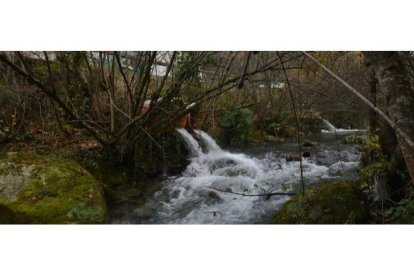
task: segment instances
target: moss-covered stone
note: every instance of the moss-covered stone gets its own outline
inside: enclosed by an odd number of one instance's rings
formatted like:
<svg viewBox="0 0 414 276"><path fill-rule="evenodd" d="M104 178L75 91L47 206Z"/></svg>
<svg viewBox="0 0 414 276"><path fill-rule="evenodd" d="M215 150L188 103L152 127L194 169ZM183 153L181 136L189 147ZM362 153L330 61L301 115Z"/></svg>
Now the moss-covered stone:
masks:
<svg viewBox="0 0 414 276"><path fill-rule="evenodd" d="M284 138L276 136L270 135L264 135L263 137L263 141L267 142L282 143L285 141Z"/></svg>
<svg viewBox="0 0 414 276"><path fill-rule="evenodd" d="M107 210L101 185L91 174L74 161L51 156L43 156L33 153L9 153L0 159L0 223L31 223L54 224L77 223L104 223L107 216Z"/></svg>
<svg viewBox="0 0 414 276"><path fill-rule="evenodd" d="M357 223L367 223L369 218L369 208L364 203L362 194L352 182L336 182L317 185L312 187L307 190L304 196L300 194L292 197L280 210L273 219L273 223L278 224L334 224Z"/></svg>
<svg viewBox="0 0 414 276"><path fill-rule="evenodd" d="M366 136L364 135L358 135L354 134L345 137L344 142L347 144L361 144L365 143L366 139Z"/></svg>
<svg viewBox="0 0 414 276"><path fill-rule="evenodd" d="M317 145L316 142L313 142L309 140L304 140L303 143L303 147L313 147Z"/></svg>

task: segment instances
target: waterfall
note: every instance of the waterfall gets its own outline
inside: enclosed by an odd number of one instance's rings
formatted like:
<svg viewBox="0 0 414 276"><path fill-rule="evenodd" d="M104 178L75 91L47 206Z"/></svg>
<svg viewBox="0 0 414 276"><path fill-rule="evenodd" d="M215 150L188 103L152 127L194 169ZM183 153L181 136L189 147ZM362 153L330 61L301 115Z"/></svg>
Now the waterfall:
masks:
<svg viewBox="0 0 414 276"><path fill-rule="evenodd" d="M212 138L205 132L201 130L195 130L196 133L200 136L202 140L205 144L206 145L208 150L211 151L216 151L214 152L222 151L222 150L218 145L213 138Z"/></svg>
<svg viewBox="0 0 414 276"><path fill-rule="evenodd" d="M328 121L324 119L322 119L323 122L328 129L329 130L323 129L320 131L323 133L331 133L344 134L360 132L366 132L366 129L348 129L336 128L333 124Z"/></svg>
<svg viewBox="0 0 414 276"><path fill-rule="evenodd" d="M335 132L337 130L335 126L331 123L328 121L324 119L322 119L323 122L330 132Z"/></svg>
<svg viewBox="0 0 414 276"><path fill-rule="evenodd" d="M203 154L202 150L199 144L187 130L180 128L182 129L177 129L177 130L183 138L187 146L187 147L191 152L192 156L199 156Z"/></svg>
<svg viewBox="0 0 414 276"><path fill-rule="evenodd" d="M213 138L203 131L199 130L194 131L200 139L200 143L205 144L205 152L195 138L185 129L176 130L182 137L191 154L187 168L177 177L172 177L164 182L164 188L155 194L153 199L159 206L150 223L258 223L269 222L272 216L289 197L285 196L275 196L268 200L264 197L244 196L231 193L248 194L260 194L272 192L289 192L300 179L300 165L298 161L288 162L282 153L268 153L264 156L259 158L240 153L234 153L222 149ZM323 165L318 165L310 160L303 160L304 176L311 182L320 180L327 177L329 168Z"/></svg>

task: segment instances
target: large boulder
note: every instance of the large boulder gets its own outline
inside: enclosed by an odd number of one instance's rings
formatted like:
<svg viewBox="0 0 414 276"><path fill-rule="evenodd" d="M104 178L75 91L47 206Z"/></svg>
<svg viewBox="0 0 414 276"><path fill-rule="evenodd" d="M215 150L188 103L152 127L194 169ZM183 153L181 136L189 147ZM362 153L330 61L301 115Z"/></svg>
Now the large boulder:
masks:
<svg viewBox="0 0 414 276"><path fill-rule="evenodd" d="M278 224L335 224L358 223L368 223L370 214L368 205L364 203L364 198L361 192L353 182L337 182L316 185L306 190L305 195L299 194L291 198L280 210L273 219L273 223Z"/></svg>
<svg viewBox="0 0 414 276"><path fill-rule="evenodd" d="M0 223L28 223L51 224L83 224L104 223L107 217L107 209L100 183L87 171L77 163L68 159L49 156L43 156L32 153L17 153L9 152L0 156Z"/></svg>

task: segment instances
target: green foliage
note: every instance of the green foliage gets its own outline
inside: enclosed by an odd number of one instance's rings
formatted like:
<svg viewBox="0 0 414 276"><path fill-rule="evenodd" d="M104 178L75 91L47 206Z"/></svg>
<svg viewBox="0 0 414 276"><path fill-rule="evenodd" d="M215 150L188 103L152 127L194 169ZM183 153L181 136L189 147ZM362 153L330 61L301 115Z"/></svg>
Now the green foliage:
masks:
<svg viewBox="0 0 414 276"><path fill-rule="evenodd" d="M388 170L388 163L384 156L379 139L379 135L373 135L366 138L361 146L363 153L364 158L368 164L363 168L361 170L359 174L360 180L360 187L361 189L368 199L373 199L375 182L385 178L387 174Z"/></svg>
<svg viewBox="0 0 414 276"><path fill-rule="evenodd" d="M372 135L368 137L367 137L361 148L364 152L364 154L368 154L372 156L374 160L376 160L378 161L383 159L384 157L381 146L380 141L380 139L378 135Z"/></svg>
<svg viewBox="0 0 414 276"><path fill-rule="evenodd" d="M320 113L315 110L311 108L307 108L303 107L306 108L301 112L299 114L299 119L301 123L301 131L305 134L319 134L324 127L324 124L322 120L321 121ZM294 122L292 122L293 126Z"/></svg>
<svg viewBox="0 0 414 276"><path fill-rule="evenodd" d="M269 123L265 130L265 132L269 134L274 136L288 138L294 136L296 131L294 127L286 121L281 122L277 121L278 122L274 121Z"/></svg>
<svg viewBox="0 0 414 276"><path fill-rule="evenodd" d="M179 70L178 69L177 76L179 78L184 78L184 75L188 76L186 78L189 84L194 87L199 87L200 85L199 69L198 66L195 66L196 62L196 58L195 53L191 52L182 52L179 56L177 61Z"/></svg>
<svg viewBox="0 0 414 276"><path fill-rule="evenodd" d="M278 118L265 121L264 124L266 125L265 132L268 134L275 136L288 138L296 136L296 128L297 122L295 117L291 114L282 119ZM319 113L311 109L308 109L299 114L299 118L301 126L301 131L305 134L311 134L320 133L320 132L324 125L320 117Z"/></svg>
<svg viewBox="0 0 414 276"><path fill-rule="evenodd" d="M273 122L266 128L266 132L271 135L276 136L284 136L279 134L283 133L282 132L282 124L274 122Z"/></svg>
<svg viewBox="0 0 414 276"><path fill-rule="evenodd" d="M373 135L366 138L361 147L362 149L366 166L360 170L359 178L360 187L368 200L374 201L374 195L378 194L375 188L379 185L383 185L384 189L391 190L387 198L392 200L386 200L382 202L381 206L372 203L371 214L374 222L383 223L414 223L414 189L411 184L409 176L404 167L396 167L384 152L380 142L382 138L377 135ZM396 204L393 200L398 201Z"/></svg>
<svg viewBox="0 0 414 276"><path fill-rule="evenodd" d="M0 144L3 137L12 135L17 129L21 119L21 111L19 107L19 99L15 96L15 92L7 86L0 83Z"/></svg>
<svg viewBox="0 0 414 276"><path fill-rule="evenodd" d="M276 122L272 122L266 129L266 132L271 135L276 136L280 134L278 133L280 133L282 129L282 125L281 124Z"/></svg>
<svg viewBox="0 0 414 276"><path fill-rule="evenodd" d="M214 54L208 55L202 60L202 66L204 67L215 66L219 66L220 64L220 60L219 56L215 53Z"/></svg>
<svg viewBox="0 0 414 276"><path fill-rule="evenodd" d="M372 199L374 194L374 188L375 182L374 184L375 179L380 179L385 177L388 171L387 164L384 159L380 161L376 162L369 165L365 167L361 170L359 175L360 177L360 187L361 189L368 199Z"/></svg>
<svg viewBox="0 0 414 276"><path fill-rule="evenodd" d="M247 109L237 109L228 112L225 114L223 119L220 125L221 131L221 139L225 144L230 145L246 144L251 140L252 126L252 113Z"/></svg>
<svg viewBox="0 0 414 276"><path fill-rule="evenodd" d="M414 224L414 188L412 185L407 188L406 196L395 205L386 209L382 213L382 211L373 212L374 217L379 221L383 220L382 221L387 223L406 224Z"/></svg>

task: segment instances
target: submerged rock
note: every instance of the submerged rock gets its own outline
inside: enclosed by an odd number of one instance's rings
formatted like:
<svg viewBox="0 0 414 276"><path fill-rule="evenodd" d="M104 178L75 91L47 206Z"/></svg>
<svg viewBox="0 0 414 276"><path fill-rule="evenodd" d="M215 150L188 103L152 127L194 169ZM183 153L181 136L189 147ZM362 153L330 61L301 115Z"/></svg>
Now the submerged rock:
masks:
<svg viewBox="0 0 414 276"><path fill-rule="evenodd" d="M291 162L300 161L301 157L299 155L287 154L285 157L287 162Z"/></svg>
<svg viewBox="0 0 414 276"><path fill-rule="evenodd" d="M362 194L352 182L337 182L335 183L330 183L317 185L312 187L307 190L304 196L300 194L293 197L283 206L273 219L273 223L278 224L334 224L357 223L367 223L369 218L369 207L364 204L364 199Z"/></svg>
<svg viewBox="0 0 414 276"><path fill-rule="evenodd" d="M0 223L37 223L44 224L79 223L104 223L107 216L107 209L100 183L87 171L74 161L50 156L43 156L32 153L10 153L0 158Z"/></svg>

